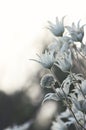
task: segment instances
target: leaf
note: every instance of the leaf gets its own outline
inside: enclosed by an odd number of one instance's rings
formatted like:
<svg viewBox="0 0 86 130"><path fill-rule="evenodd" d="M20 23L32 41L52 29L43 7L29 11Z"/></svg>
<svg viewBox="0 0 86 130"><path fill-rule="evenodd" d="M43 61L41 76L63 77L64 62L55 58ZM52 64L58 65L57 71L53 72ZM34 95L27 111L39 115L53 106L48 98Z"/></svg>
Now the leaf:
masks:
<svg viewBox="0 0 86 130"><path fill-rule="evenodd" d="M58 97L59 96L53 93L49 93L47 94L46 94L44 98L43 103L48 100L60 101L59 100L61 99Z"/></svg>

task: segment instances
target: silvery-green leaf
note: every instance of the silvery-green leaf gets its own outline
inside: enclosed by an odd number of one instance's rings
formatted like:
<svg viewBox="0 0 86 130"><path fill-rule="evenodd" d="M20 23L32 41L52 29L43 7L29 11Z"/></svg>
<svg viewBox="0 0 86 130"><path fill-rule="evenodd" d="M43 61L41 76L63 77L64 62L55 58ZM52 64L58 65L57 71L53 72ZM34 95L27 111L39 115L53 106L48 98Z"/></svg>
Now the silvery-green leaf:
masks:
<svg viewBox="0 0 86 130"><path fill-rule="evenodd" d="M68 108L58 116L61 118L68 118L71 114L70 110Z"/></svg>
<svg viewBox="0 0 86 130"><path fill-rule="evenodd" d="M67 126L71 126L69 125L74 124L76 123L76 121L74 117L69 117L67 122L66 123Z"/></svg>
<svg viewBox="0 0 86 130"><path fill-rule="evenodd" d="M59 94L62 99L64 96L64 94L61 88L56 88L57 93Z"/></svg>
<svg viewBox="0 0 86 130"><path fill-rule="evenodd" d="M66 124L67 123L65 123L61 120L59 118L57 122L53 122L51 129L52 130L68 130L68 128Z"/></svg>
<svg viewBox="0 0 86 130"><path fill-rule="evenodd" d="M60 88L56 88L56 90L60 97L60 99L64 99L69 93L69 88L67 91L67 88L63 88L63 90ZM63 91L64 91L64 92L63 93Z"/></svg>
<svg viewBox="0 0 86 130"><path fill-rule="evenodd" d="M71 86L64 86L63 89L66 95L70 94L69 93L69 87Z"/></svg>
<svg viewBox="0 0 86 130"><path fill-rule="evenodd" d="M48 100L60 101L59 100L61 99L58 97L59 96L54 93L49 93L47 94L46 94L44 98L43 103Z"/></svg>

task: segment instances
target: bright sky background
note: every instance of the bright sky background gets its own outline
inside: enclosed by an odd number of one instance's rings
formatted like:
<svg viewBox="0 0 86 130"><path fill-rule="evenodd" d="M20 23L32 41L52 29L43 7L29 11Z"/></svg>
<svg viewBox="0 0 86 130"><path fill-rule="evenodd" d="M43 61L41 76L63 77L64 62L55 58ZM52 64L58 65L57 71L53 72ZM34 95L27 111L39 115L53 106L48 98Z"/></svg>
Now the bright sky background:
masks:
<svg viewBox="0 0 86 130"><path fill-rule="evenodd" d="M36 53L35 47L36 45L32 48L34 49L31 48L32 45L31 45L35 38L39 35L44 24L47 20L51 20L53 21L57 15L60 18L65 15L69 16L67 18L68 21L67 22L71 21L76 21L80 19L82 19L82 21L86 21L86 4L85 0L0 0L0 89L6 91L8 90L10 92L14 90L17 86L20 86L25 83L26 80L30 73L34 69L28 64L30 64L27 59L29 59L33 53Z"/></svg>

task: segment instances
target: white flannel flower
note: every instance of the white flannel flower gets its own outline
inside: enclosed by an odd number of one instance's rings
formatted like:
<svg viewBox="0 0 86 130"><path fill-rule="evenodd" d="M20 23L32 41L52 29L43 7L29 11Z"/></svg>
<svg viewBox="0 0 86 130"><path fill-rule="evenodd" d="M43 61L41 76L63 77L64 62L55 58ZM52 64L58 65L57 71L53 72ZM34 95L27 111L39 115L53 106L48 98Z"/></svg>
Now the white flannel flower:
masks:
<svg viewBox="0 0 86 130"><path fill-rule="evenodd" d="M73 65L71 52L70 50L68 53L65 52L59 55L57 55L56 60L54 64L55 65L60 68L63 72L69 71ZM60 55L61 55L61 56L60 57Z"/></svg>
<svg viewBox="0 0 86 130"><path fill-rule="evenodd" d="M86 25L84 25L80 27L80 19L77 25L77 26L73 23L72 22L72 27L68 26L66 26L66 27L70 34L73 40L74 41L78 42L82 42L84 35L84 26Z"/></svg>
<svg viewBox="0 0 86 130"><path fill-rule="evenodd" d="M40 57L37 53L37 55L39 58L39 60L33 59L29 59L35 61L39 63L45 68L51 69L50 68L52 67L55 60L55 57L54 52L50 51L47 51L47 50L43 53L42 54Z"/></svg>
<svg viewBox="0 0 86 130"><path fill-rule="evenodd" d="M46 27L56 36L63 36L64 30L64 16L60 22L58 19L58 17L56 17L56 24L51 23L53 22L48 21L49 25L49 27Z"/></svg>

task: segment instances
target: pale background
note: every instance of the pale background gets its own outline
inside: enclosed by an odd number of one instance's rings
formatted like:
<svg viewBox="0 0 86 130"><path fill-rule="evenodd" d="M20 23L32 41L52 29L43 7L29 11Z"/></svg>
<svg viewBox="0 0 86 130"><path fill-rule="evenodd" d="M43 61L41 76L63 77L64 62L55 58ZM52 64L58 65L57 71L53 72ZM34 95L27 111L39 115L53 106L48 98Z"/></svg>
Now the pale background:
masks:
<svg viewBox="0 0 86 130"><path fill-rule="evenodd" d="M43 27L47 20L51 20L54 21L56 16L60 18L64 16L65 15L67 15L66 22L71 23L69 22L76 21L80 20L78 19L82 19L82 23L86 23L86 7L85 0L0 0L0 90L2 90L8 93L14 92L16 90L21 88L18 86L23 86L32 73L35 73L34 64L32 67L32 63L27 59L34 57L32 56L36 54L39 49L37 47L39 46L40 49L42 43L41 40L47 36L43 33Z"/></svg>

